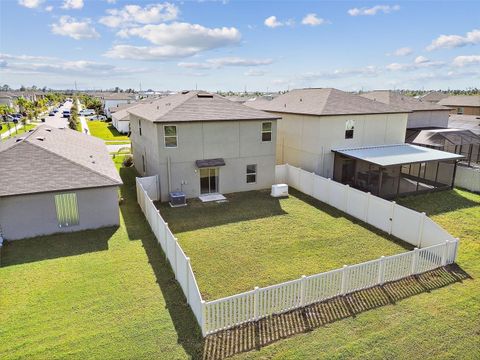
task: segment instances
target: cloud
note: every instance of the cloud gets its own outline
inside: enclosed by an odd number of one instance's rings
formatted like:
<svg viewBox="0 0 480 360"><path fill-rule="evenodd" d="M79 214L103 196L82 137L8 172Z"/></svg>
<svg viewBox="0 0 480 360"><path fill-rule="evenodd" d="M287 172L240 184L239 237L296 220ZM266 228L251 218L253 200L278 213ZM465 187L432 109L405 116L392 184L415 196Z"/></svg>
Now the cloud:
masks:
<svg viewBox="0 0 480 360"><path fill-rule="evenodd" d="M215 69L222 68L228 66L235 66L246 67L268 65L274 62L272 59L249 59L234 57L228 57L222 58L209 59L202 63L198 62L181 62L177 65L184 68L197 69Z"/></svg>
<svg viewBox="0 0 480 360"><path fill-rule="evenodd" d="M246 76L264 76L266 73L266 71L257 69L249 69L243 74Z"/></svg>
<svg viewBox="0 0 480 360"><path fill-rule="evenodd" d="M264 25L271 28L274 28L282 26L292 26L296 23L295 22L293 19L289 19L283 22L280 22L277 18L276 16L270 16L264 20Z"/></svg>
<svg viewBox="0 0 480 360"><path fill-rule="evenodd" d="M108 3L111 4L115 4L116 2L116 0L104 0Z"/></svg>
<svg viewBox="0 0 480 360"><path fill-rule="evenodd" d="M328 23L327 22L325 19L317 17L317 14L313 13L309 13L302 19L302 23L303 25L316 26L324 24Z"/></svg>
<svg viewBox="0 0 480 360"><path fill-rule="evenodd" d="M387 53L388 56L407 56L413 53L413 51L411 48L407 47L397 48L394 52L390 53Z"/></svg>
<svg viewBox="0 0 480 360"><path fill-rule="evenodd" d="M392 5L394 6L386 5L376 5L376 6L369 8L364 7L362 8L353 8L348 10L348 14L351 16L373 16L377 14L378 13L383 13L387 14L396 11L400 10L400 6L398 5Z"/></svg>
<svg viewBox="0 0 480 360"><path fill-rule="evenodd" d="M89 19L79 20L69 16L61 16L58 23L51 24L52 33L63 36L68 36L76 40L98 38L100 35L91 24L91 22Z"/></svg>
<svg viewBox="0 0 480 360"><path fill-rule="evenodd" d="M464 46L480 44L480 29L474 29L473 31L467 32L465 36L455 35L441 35L437 38L432 41L431 44L426 47L427 50L430 51L436 50L442 48L448 48L446 49L462 47Z"/></svg>
<svg viewBox="0 0 480 360"><path fill-rule="evenodd" d="M408 71L417 70L422 68L441 67L447 64L444 62L438 61L434 61L429 59L424 56L417 56L412 63L393 63L389 64L384 68L391 71Z"/></svg>
<svg viewBox="0 0 480 360"><path fill-rule="evenodd" d="M307 81L323 79L335 79L346 78L356 76L362 76L373 77L377 76L381 73L381 69L372 65L364 67L349 69L336 69L331 71L317 72L310 72L304 73L299 76L300 80L307 80Z"/></svg>
<svg viewBox="0 0 480 360"><path fill-rule="evenodd" d="M50 5L45 7L45 11L49 12L53 11L54 7Z"/></svg>
<svg viewBox="0 0 480 360"><path fill-rule="evenodd" d="M133 69L122 68L109 64L83 60L69 61L53 57L34 56L22 55L0 54L0 62L4 63L5 65L2 71L7 71L11 73L18 73L22 74L26 73L37 74L43 73L50 74L60 74L69 76L76 75L80 75L89 77L108 76L118 75L119 76L133 74L146 71L146 69L140 68L131 68Z"/></svg>
<svg viewBox="0 0 480 360"><path fill-rule="evenodd" d="M20 5L24 7L32 9L37 8L45 1L43 0L19 0L18 3Z"/></svg>
<svg viewBox="0 0 480 360"><path fill-rule="evenodd" d="M461 56L458 56L454 58L453 63L454 66L462 67L466 66L479 64L480 66L480 55L465 55Z"/></svg>
<svg viewBox="0 0 480 360"><path fill-rule="evenodd" d="M64 0L63 5L60 7L63 9L82 9L84 6L84 0Z"/></svg>
<svg viewBox="0 0 480 360"><path fill-rule="evenodd" d="M106 11L108 15L100 18L99 22L104 25L111 28L124 27L139 25L154 24L177 19L180 11L176 5L166 2L165 3L146 5L148 6L143 7L136 5L127 5L120 9L109 9Z"/></svg>
<svg viewBox="0 0 480 360"><path fill-rule="evenodd" d="M124 38L137 37L148 41L157 46L114 45L105 55L109 57L126 59L149 60L174 58L191 56L203 51L229 46L239 43L241 36L240 32L234 27L208 28L197 24L183 23L179 23L175 22L170 24L146 25L142 27L129 28L120 30L117 35Z"/></svg>

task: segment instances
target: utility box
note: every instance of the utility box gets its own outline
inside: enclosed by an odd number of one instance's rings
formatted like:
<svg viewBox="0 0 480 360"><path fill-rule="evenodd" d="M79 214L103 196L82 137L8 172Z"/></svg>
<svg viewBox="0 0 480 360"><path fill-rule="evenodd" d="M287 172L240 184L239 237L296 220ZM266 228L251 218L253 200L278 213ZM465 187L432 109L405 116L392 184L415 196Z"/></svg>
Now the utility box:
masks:
<svg viewBox="0 0 480 360"><path fill-rule="evenodd" d="M271 196L274 197L288 197L288 185L286 184L276 184L271 186Z"/></svg>
<svg viewBox="0 0 480 360"><path fill-rule="evenodd" d="M184 192L181 192L178 191L174 192L170 192L169 195L169 203L171 207L178 207L185 206L187 205L186 200L186 196Z"/></svg>

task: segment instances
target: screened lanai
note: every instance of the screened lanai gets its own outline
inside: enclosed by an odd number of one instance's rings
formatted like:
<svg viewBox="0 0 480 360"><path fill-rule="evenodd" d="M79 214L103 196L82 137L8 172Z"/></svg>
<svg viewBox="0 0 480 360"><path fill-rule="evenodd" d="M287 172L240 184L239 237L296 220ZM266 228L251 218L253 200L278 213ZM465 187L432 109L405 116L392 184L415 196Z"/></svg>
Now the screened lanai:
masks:
<svg viewBox="0 0 480 360"><path fill-rule="evenodd" d="M418 145L432 148L457 154L465 156L461 163L464 165L471 166L471 165L480 163L480 135L478 135L469 130L464 129L441 128L437 129L410 129L407 133L407 142Z"/></svg>
<svg viewBox="0 0 480 360"><path fill-rule="evenodd" d="M335 149L334 168L334 180L381 197L390 199L400 196L418 193L452 188L456 171L457 161L465 157L460 155L425 147L408 144L399 144L397 145L390 145L342 149Z"/></svg>

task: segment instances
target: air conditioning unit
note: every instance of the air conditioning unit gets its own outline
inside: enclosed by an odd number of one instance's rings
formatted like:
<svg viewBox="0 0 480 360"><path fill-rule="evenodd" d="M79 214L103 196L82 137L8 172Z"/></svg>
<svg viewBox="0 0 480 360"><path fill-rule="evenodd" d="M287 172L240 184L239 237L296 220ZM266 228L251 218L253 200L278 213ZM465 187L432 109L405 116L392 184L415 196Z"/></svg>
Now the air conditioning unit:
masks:
<svg viewBox="0 0 480 360"><path fill-rule="evenodd" d="M288 197L288 185L286 184L276 184L271 186L271 196L274 197Z"/></svg>
<svg viewBox="0 0 480 360"><path fill-rule="evenodd" d="M186 196L184 192L176 191L178 192L170 192L169 195L169 203L171 207L178 207L185 206L187 205L186 200Z"/></svg>

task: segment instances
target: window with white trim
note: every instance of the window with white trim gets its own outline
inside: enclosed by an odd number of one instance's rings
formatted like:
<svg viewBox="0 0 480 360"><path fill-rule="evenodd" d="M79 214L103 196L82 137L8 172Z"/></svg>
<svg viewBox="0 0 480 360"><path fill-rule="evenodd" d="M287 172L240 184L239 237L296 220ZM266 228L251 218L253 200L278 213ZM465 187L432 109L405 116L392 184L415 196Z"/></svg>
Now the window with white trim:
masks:
<svg viewBox="0 0 480 360"><path fill-rule="evenodd" d="M263 122L262 125L262 130L261 134L262 138L262 142L270 142L272 139L272 122Z"/></svg>
<svg viewBox="0 0 480 360"><path fill-rule="evenodd" d="M348 120L346 121L345 130L345 139L353 139L354 135L354 129L355 121L353 120Z"/></svg>
<svg viewBox="0 0 480 360"><path fill-rule="evenodd" d="M177 146L178 141L177 136L177 127L172 125L165 125L164 128L164 143L166 148L176 148Z"/></svg>
<svg viewBox="0 0 480 360"><path fill-rule="evenodd" d="M256 164L246 165L246 182L249 183L256 183L257 170L257 166Z"/></svg>
<svg viewBox="0 0 480 360"><path fill-rule="evenodd" d="M458 107L457 110L457 114L462 115L464 114L464 107Z"/></svg>
<svg viewBox="0 0 480 360"><path fill-rule="evenodd" d="M58 225L60 228L73 226L79 224L79 216L78 209L77 198L75 193L67 193L55 195L55 201L57 217Z"/></svg>

